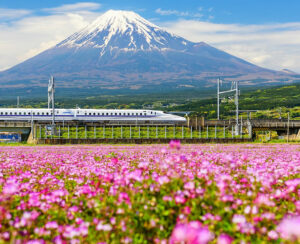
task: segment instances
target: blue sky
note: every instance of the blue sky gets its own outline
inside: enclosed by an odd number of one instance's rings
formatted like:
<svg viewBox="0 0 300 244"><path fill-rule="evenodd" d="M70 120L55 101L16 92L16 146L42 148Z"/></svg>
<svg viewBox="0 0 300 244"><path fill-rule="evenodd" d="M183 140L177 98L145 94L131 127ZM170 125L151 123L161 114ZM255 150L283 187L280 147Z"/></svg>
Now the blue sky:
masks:
<svg viewBox="0 0 300 244"><path fill-rule="evenodd" d="M112 9L132 10L138 13L143 17L170 31L194 42L204 41L218 48L251 62L264 67L279 70L285 68L300 72L300 66L298 62L300 55L300 0L294 0L191 0L177 1L155 0L150 1L126 0L110 0L95 1L53 0L0 0L0 71L8 68L54 45L74 32L79 30L106 11Z"/></svg>
<svg viewBox="0 0 300 244"><path fill-rule="evenodd" d="M142 0L121 0L115 1L103 0L101 1L94 1L92 2L100 4L103 11L111 9L133 10L137 12L144 13L144 18L159 18L163 20L173 20L178 17L180 13L189 13L191 16L186 15L187 18L193 18L193 14L201 13L203 16L197 18L204 19L210 16L214 16L214 22L221 23L259 24L278 22L292 22L299 21L300 1L298 0L186 0L182 1L150 0L140 1ZM0 0L0 8L25 9L36 11L36 13L44 15L48 13L39 10L47 8L54 8L61 5L78 3L78 1L70 0L26 0ZM163 11L170 11L169 15L161 16L155 11L160 8ZM174 12L171 15L171 11L178 11L178 15Z"/></svg>

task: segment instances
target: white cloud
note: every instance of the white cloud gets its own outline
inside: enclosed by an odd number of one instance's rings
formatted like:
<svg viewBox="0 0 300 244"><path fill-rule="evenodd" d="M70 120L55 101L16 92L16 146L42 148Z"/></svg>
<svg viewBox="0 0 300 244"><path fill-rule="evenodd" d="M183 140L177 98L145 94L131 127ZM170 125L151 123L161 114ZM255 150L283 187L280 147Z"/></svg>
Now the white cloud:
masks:
<svg viewBox="0 0 300 244"><path fill-rule="evenodd" d="M155 10L156 13L163 16L167 16L174 15L180 17L187 17L196 18L200 18L204 15L200 13L199 12L197 13L191 13L187 11L183 12L184 11L172 10L163 10L160 8L159 8ZM201 8L198 8L198 11L201 11Z"/></svg>
<svg viewBox="0 0 300 244"><path fill-rule="evenodd" d="M300 55L300 22L292 23L282 23L259 25L220 24L191 20L178 20L178 21L166 23L161 23L165 28L170 31L189 40L196 42L204 41L211 45L255 64L268 68L278 70L285 68L300 72L300 63L298 62Z"/></svg>
<svg viewBox="0 0 300 244"><path fill-rule="evenodd" d="M167 15L165 16L170 15L183 16L187 16L190 14L187 12L182 12L175 10L163 10L160 8L159 8L155 10L155 12L161 15Z"/></svg>
<svg viewBox="0 0 300 244"><path fill-rule="evenodd" d="M68 4L62 5L58 7L52 8L50 8L42 9L47 12L60 13L76 12L89 11L98 10L101 6L101 4L92 2L80 2L78 3L72 4Z"/></svg>
<svg viewBox="0 0 300 244"><path fill-rule="evenodd" d="M32 12L30 10L20 9L14 9L0 8L0 20L9 20L14 19L21 18L25 16L30 15Z"/></svg>
<svg viewBox="0 0 300 244"><path fill-rule="evenodd" d="M29 16L19 20L8 23L0 23L0 57L0 70L4 70L17 64L53 46L77 31L83 28L101 14L99 13L89 12L87 11L79 14L75 13L56 14L47 16Z"/></svg>

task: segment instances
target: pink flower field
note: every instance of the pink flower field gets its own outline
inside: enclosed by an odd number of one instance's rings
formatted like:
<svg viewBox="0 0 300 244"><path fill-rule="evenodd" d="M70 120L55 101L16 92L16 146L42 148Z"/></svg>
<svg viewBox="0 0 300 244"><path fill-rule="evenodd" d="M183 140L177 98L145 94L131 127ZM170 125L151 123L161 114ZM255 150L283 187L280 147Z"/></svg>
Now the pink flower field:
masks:
<svg viewBox="0 0 300 244"><path fill-rule="evenodd" d="M0 243L165 243L216 243L220 244L235 243L295 243L300 241L300 145L181 145L176 140L167 145L135 146L78 146L2 147L0 153Z"/></svg>

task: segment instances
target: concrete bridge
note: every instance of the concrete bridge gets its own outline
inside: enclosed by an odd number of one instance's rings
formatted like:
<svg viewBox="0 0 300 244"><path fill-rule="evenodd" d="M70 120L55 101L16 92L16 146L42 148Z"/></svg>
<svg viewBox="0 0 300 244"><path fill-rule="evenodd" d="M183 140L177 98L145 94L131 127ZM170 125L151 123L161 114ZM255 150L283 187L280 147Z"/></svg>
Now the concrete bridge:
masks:
<svg viewBox="0 0 300 244"><path fill-rule="evenodd" d="M250 138L254 138L256 132L261 131L276 131L279 136L283 136L290 135L292 139L300 137L300 120L289 120L291 121L280 119L256 119L246 120L248 119L239 121L239 126L243 128L244 134L246 130ZM22 141L35 142L37 133L37 130L41 127L45 128L46 124L41 124L36 122L32 123L31 122L9 121L0 121L0 132L15 132L20 133L22 137ZM196 131L197 130L206 130L206 128L213 127L218 128L219 131L225 129L230 132L234 130L236 125L236 121L232 119L230 120L206 120L203 118L193 118L188 120L187 127L192 128ZM79 124L82 125L92 127L96 126L100 126L100 124L90 122L85 124ZM60 123L57 123L57 126L77 126L74 124L69 124L65 122L64 124ZM201 142L204 141L209 138L202 138ZM165 127L167 125L157 125ZM115 125L116 127L121 125ZM138 125L142 127L144 125Z"/></svg>
<svg viewBox="0 0 300 244"><path fill-rule="evenodd" d="M21 136L22 141L27 141L30 136L31 131L32 127L32 124L29 122L8 121L7 121L0 121L0 132L16 132L22 135Z"/></svg>
<svg viewBox="0 0 300 244"><path fill-rule="evenodd" d="M275 119L245 119L239 121L239 126L245 127L251 130L252 138L257 131L276 131L279 136L286 136L287 134L292 135L296 135L300 134L300 120ZM226 120L207 120L196 118L198 119L194 118L189 121L190 125L195 128L199 126L204 127L208 126L209 127L234 127L236 124L236 120L232 119Z"/></svg>

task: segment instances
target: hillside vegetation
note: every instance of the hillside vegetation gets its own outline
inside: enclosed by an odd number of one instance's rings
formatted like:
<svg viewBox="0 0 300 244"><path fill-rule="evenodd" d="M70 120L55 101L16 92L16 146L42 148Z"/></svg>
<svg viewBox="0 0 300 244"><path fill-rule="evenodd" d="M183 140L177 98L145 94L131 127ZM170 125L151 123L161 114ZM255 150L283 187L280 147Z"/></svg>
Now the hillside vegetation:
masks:
<svg viewBox="0 0 300 244"><path fill-rule="evenodd" d="M154 109L166 111L182 111L186 112L191 111L191 116L203 116L208 119L212 119L216 118L217 103L216 98L216 90L212 88L205 90L194 90L188 89L184 91L176 92L170 92L153 94L125 95L108 95L83 97L66 97L58 96L56 99L56 108L74 108L77 106L81 108L96 108L119 109ZM269 88L252 89L241 87L241 94L239 98L239 106L240 110L258 110L256 113L252 112L250 116L260 118L279 118L281 113L281 118L287 118L287 112L290 112L291 118L295 119L300 118L300 83L291 85ZM220 113L221 118L226 118L234 116L235 105L234 100L224 96L221 102ZM20 107L25 107L46 108L47 104L46 95L45 98L25 99L20 98ZM9 100L1 99L1 107L16 107L16 100Z"/></svg>
<svg viewBox="0 0 300 244"><path fill-rule="evenodd" d="M264 89L260 89L253 91L241 91L241 94L239 98L239 106L240 110L259 110L255 113L252 112L252 116L260 118L269 117L276 118L280 117L280 112L282 118L287 117L287 112L290 112L290 117L295 118L300 117L300 84L294 84L296 85L277 87ZM195 111L195 114L201 115L210 118L216 118L216 113L217 105L216 98L210 98L196 101L188 102L184 105L176 106L176 110L189 111ZM220 108L220 113L221 117L227 117L234 114L232 111L235 110L234 100L226 98L224 98L221 103Z"/></svg>

